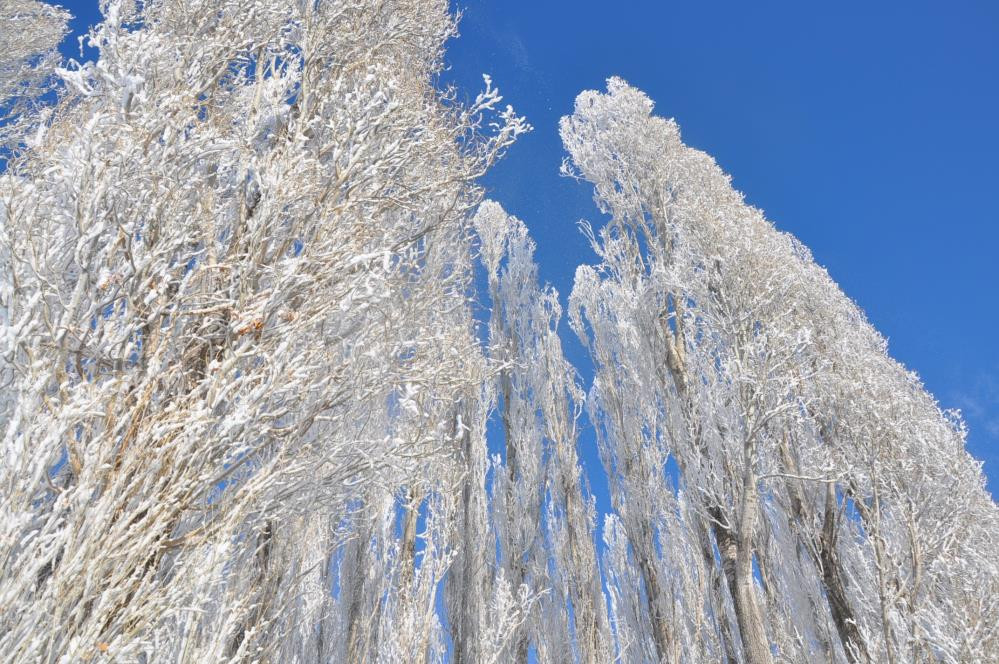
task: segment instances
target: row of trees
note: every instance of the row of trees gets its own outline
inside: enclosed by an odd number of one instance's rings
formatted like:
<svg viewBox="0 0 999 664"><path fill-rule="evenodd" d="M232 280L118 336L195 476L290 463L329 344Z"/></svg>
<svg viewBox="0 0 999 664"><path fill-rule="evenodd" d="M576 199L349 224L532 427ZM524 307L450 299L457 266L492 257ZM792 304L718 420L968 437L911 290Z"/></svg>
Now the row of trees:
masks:
<svg viewBox="0 0 999 664"><path fill-rule="evenodd" d="M526 226L483 197L476 182L527 127L490 84L468 104L437 84L445 43L456 28L446 0L104 1L104 19L86 37L100 57L84 65L58 60L67 15L35 0L6 0L0 70L4 171L0 178L0 496L0 656L4 661L517 662L983 662L999 651L999 512L983 487L980 466L965 453L963 426L886 354L884 341L804 249L745 203L710 157L683 145L675 123L654 116L647 96L613 78L606 93L584 92L561 127L568 174L590 181L608 224L587 231L599 263L578 268L568 319L589 350L596 372L588 393L562 352L560 295L540 285ZM599 520L577 452L585 422L595 427L613 509Z"/></svg>

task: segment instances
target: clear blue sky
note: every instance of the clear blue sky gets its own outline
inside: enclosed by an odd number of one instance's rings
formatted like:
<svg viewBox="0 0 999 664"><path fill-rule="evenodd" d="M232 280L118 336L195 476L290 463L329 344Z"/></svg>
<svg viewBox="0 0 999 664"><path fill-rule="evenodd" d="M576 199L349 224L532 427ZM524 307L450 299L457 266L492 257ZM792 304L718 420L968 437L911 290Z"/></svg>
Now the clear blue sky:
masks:
<svg viewBox="0 0 999 664"><path fill-rule="evenodd" d="M557 176L563 153L557 133L557 118L571 111L574 97L583 88L601 88L608 75L620 75L656 100L658 114L677 118L687 142L710 153L733 176L735 185L779 227L799 237L890 341L890 353L919 374L944 407L962 408L970 428L969 449L984 462L993 496L999 489L999 258L999 4L993 1L907 2L732 2L464 0L453 5L463 10L461 36L449 45L447 78L473 97L488 72L507 98L535 127L486 181L492 196L527 223L537 241L541 275L567 297L576 264L595 260L575 225L580 218L599 219L587 186ZM63 3L81 18L73 25L77 33L96 17L96 0ZM589 369L571 332L565 334L569 355L588 379ZM598 463L589 434L583 442L583 459L590 466ZM594 486L604 508L605 488Z"/></svg>

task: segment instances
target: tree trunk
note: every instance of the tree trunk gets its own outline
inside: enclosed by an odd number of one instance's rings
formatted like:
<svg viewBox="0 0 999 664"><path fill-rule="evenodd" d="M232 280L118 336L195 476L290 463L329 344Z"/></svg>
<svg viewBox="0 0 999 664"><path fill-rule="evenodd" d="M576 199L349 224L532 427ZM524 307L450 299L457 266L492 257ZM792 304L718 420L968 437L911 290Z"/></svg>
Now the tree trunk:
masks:
<svg viewBox="0 0 999 664"><path fill-rule="evenodd" d="M752 573L752 557L751 536L755 518L755 496L743 495L743 518L750 520L741 522L738 538L729 527L722 525L727 522L719 507L712 508L712 527L721 557L735 612L746 664L771 664L772 656L767 639L761 613L757 604ZM752 509L747 509L747 500L753 498ZM745 543L747 532L750 545Z"/></svg>
<svg viewBox="0 0 999 664"><path fill-rule="evenodd" d="M831 614L846 655L851 664L858 664L870 661L852 609L848 599L840 565L836 551L837 507L834 484L827 483L823 527L819 540L819 551L822 575L822 582L825 589Z"/></svg>
<svg viewBox="0 0 999 664"><path fill-rule="evenodd" d="M663 602L666 597L652 554L653 549L652 535L647 523L641 525L640 542L633 542L632 547L638 559L640 571L646 590L647 605L652 626L652 635L656 648L659 662L672 662L673 641L668 620Z"/></svg>

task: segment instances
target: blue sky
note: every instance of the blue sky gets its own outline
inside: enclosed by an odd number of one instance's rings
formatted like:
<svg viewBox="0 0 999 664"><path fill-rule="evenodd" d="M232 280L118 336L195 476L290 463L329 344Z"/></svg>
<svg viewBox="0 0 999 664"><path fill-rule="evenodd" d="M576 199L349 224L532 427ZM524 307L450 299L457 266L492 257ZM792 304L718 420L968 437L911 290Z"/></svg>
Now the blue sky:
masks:
<svg viewBox="0 0 999 664"><path fill-rule="evenodd" d="M763 209L776 226L799 237L889 340L891 354L919 374L944 407L962 408L970 428L969 450L984 463L993 496L999 489L999 259L999 5L993 1L909 2L730 2L461 0L461 36L450 44L446 77L472 98L489 72L507 100L535 126L486 180L490 195L526 222L537 242L541 276L567 297L576 265L595 259L575 225L580 218L599 221L588 187L557 175L563 152L557 133L558 117L571 112L574 95L586 88L601 88L609 75L620 75L656 100L658 114L677 118L686 142L712 154L753 204ZM97 16L95 0L63 3L77 16L76 34ZM571 332L565 334L567 351L587 379L590 370ZM584 461L591 467L598 463L589 433L582 442ZM75 38L66 50L77 58ZM594 486L605 506L604 487Z"/></svg>

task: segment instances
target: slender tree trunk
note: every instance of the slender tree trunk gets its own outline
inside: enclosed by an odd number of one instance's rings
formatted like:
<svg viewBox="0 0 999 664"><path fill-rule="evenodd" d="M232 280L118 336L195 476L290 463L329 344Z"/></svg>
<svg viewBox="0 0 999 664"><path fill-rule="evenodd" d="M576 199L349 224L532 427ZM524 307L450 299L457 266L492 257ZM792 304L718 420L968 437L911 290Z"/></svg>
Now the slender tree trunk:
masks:
<svg viewBox="0 0 999 664"><path fill-rule="evenodd" d="M712 526L732 600L735 612L745 659L748 664L769 664L772 660L754 590L752 574L752 554L750 549L747 557L741 547L741 539L729 528L724 525L724 516L717 506L711 509L713 522Z"/></svg>
<svg viewBox="0 0 999 664"><path fill-rule="evenodd" d="M864 664L870 660L864 640L859 630L854 611L847 593L843 569L836 550L838 526L836 491L834 483L826 483L822 531L816 536L812 533L799 533L799 537L810 552L821 573L820 578L831 617L849 664ZM812 524L811 503L806 500L798 481L789 479L786 484L792 506L792 524ZM780 453L784 467L793 475L801 475L800 467L791 454L786 438L782 438Z"/></svg>
<svg viewBox="0 0 999 664"><path fill-rule="evenodd" d="M753 441L749 440L744 444L743 493L739 511L738 532L734 533L728 528L720 506L709 506L709 513L714 512L714 530L735 610L745 657L748 664L771 664L772 656L761 611L757 603L752 570L753 548L753 532L758 512L758 489L755 469L756 453ZM680 401L685 406L687 419L693 424L695 432L694 446L702 454L704 447L699 435L700 428L695 405L689 392L686 369L681 300L672 294L675 316L675 333L666 324L667 316L662 317L667 351L666 356L667 366L673 378Z"/></svg>
<svg viewBox="0 0 999 664"><path fill-rule="evenodd" d="M480 476L476 467L476 452L473 439L468 429L459 430L456 417L454 429L456 435L461 436L463 457L468 471L463 483L461 496L463 508L458 526L461 534L461 556L449 573L451 577L451 582L457 589L457 613L451 621L451 627L455 664L476 664L482 656L480 652L481 606L487 595L483 577L485 561L480 554L480 548L484 542L477 508L480 498L478 494Z"/></svg>
<svg viewBox="0 0 999 664"><path fill-rule="evenodd" d="M515 533L519 530L517 521L523 518L540 520L540 515L524 514L514 511L516 488L517 484L522 481L519 452L512 420L511 401L513 388L509 371L503 371L500 377L503 405L502 421L504 428L506 459L509 479L506 498L507 502L508 533ZM510 583L513 588L518 588L524 583L526 572L524 560L525 551L514 549L513 542L503 542L506 548L503 552L508 561L510 569ZM521 625L517 627L513 642L510 648L512 661L521 664L527 664L528 652L528 640L525 628ZM498 302L498 297L494 294L494 300ZM510 338L511 346L514 340Z"/></svg>
<svg viewBox="0 0 999 664"><path fill-rule="evenodd" d="M706 569L711 571L711 588L712 596L710 600L713 607L724 607L724 592L721 581L726 577L724 569L718 570L710 539L711 535L704 519L698 519L697 523L699 544ZM723 615L719 615L716 610L715 619L718 625L720 639L725 653L726 661L730 664L738 664L739 660L736 654L734 643L735 639L731 631L730 621ZM716 535L720 552L721 550L721 541Z"/></svg>
<svg viewBox="0 0 999 664"><path fill-rule="evenodd" d="M603 608L604 597L601 591L599 574L593 556L592 544L585 541L584 534L578 531L585 522L585 510L579 485L570 478L570 469L577 467L574 454L571 459L572 465L568 465L569 459L562 459L563 491L570 561L585 562L582 569L566 569L571 579L569 591L574 609L575 630L582 660L587 664L599 664L608 654L607 645L609 641L608 626Z"/></svg>
<svg viewBox="0 0 999 664"><path fill-rule="evenodd" d="M349 564L349 569L353 570L351 582L355 584L352 588L346 603L345 621L347 626L346 631L346 653L348 662L355 663L366 661L367 657L367 632L363 614L364 608L364 599L367 589L366 576L363 572L370 562L367 549L370 533L369 527L363 527L357 536L358 540L352 548L352 559L344 561L345 566Z"/></svg>
<svg viewBox="0 0 999 664"><path fill-rule="evenodd" d="M642 523L639 542L633 542L632 547L638 559L640 572L646 589L647 602L650 619L652 623L652 635L660 662L672 662L673 642L668 617L663 603L667 596L659 576L652 553L654 549L651 532L647 523Z"/></svg>
<svg viewBox="0 0 999 664"><path fill-rule="evenodd" d="M743 483L743 492L735 559L735 589L736 593L733 597L747 664L771 664L772 654L756 595L752 566L753 554L753 535L759 510L757 477L754 469L755 459L750 442L747 446Z"/></svg>
<svg viewBox="0 0 999 664"><path fill-rule="evenodd" d="M836 551L837 529L837 504L834 484L828 482L826 489L823 528L818 540L822 579L831 614L847 658L853 664L861 664L869 661L863 638L859 631L857 624L847 593L840 563Z"/></svg>

